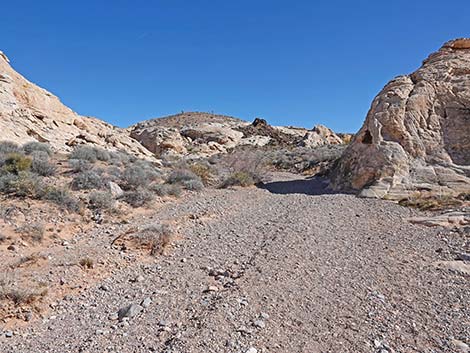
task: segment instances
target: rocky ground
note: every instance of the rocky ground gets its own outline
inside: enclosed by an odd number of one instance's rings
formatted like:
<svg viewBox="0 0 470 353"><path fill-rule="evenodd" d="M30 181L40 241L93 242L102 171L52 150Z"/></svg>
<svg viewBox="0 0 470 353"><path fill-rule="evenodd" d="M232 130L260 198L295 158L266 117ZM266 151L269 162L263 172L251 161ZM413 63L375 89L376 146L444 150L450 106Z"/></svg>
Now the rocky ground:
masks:
<svg viewBox="0 0 470 353"><path fill-rule="evenodd" d="M71 247L86 243L91 255L100 266L87 272L73 267L61 270L60 276L67 276L63 271L83 271L83 275L97 279L56 300L41 319L34 320L27 326L11 327L5 331L0 339L1 352L256 352L465 352L470 341L470 300L468 262L453 260L470 250L468 229L431 228L407 222L407 218L423 215L417 211L383 200L359 199L352 195L327 193L320 180L294 180L292 175L279 174L265 188L207 189L199 193L191 193L160 208L136 215L128 222L105 223L76 234L70 241ZM165 256L151 257L137 256L135 252L111 245L112 240L133 226L155 223L170 223L177 233L177 239Z"/></svg>

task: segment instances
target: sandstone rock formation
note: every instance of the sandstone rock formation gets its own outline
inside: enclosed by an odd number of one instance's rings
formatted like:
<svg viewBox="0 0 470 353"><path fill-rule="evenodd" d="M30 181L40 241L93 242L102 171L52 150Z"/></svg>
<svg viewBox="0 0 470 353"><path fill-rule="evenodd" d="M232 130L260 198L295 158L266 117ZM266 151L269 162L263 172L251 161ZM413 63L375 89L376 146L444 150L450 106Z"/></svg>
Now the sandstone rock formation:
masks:
<svg viewBox="0 0 470 353"><path fill-rule="evenodd" d="M152 159L154 155L135 140L131 138L126 130L115 127L98 119L80 116L60 102L58 98L49 92L30 82L18 73L10 66L8 58L0 51L0 140L8 140L22 144L31 141L48 142L56 151L70 151L73 146L80 144L90 144L113 150L121 149L139 157Z"/></svg>
<svg viewBox="0 0 470 353"><path fill-rule="evenodd" d="M176 115L144 121L129 128L131 136L137 140L148 149L160 156L171 154L191 155L195 157L205 157L219 153L224 153L234 148L247 145L259 147L268 145L277 146L302 146L312 148L328 144L342 144L343 140L331 130L321 125L309 130L302 128L270 126L265 119L257 118L250 124L242 120L226 116L195 112L187 112Z"/></svg>
<svg viewBox="0 0 470 353"><path fill-rule="evenodd" d="M416 190L432 190L443 193L470 191L470 39L457 39L447 43L436 53L430 55L419 69L410 75L397 77L385 86L372 103L364 124L349 146L333 174L332 188L362 190L361 196L398 199Z"/></svg>

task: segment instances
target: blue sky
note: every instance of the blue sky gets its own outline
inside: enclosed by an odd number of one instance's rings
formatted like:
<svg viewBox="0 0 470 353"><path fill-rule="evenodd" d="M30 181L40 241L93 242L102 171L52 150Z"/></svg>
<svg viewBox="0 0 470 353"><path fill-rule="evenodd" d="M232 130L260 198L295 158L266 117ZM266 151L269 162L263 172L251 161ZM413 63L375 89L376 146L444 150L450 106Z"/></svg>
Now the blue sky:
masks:
<svg viewBox="0 0 470 353"><path fill-rule="evenodd" d="M422 60L451 38L469 36L470 0L384 1L245 0L227 1L206 0L60 1L25 1L19 0L2 3L2 19L0 23L0 47L10 58L14 67L27 78L58 95L62 101L80 114L96 116L119 126L128 126L140 120L186 111L212 111L251 120L255 117L263 117L273 124L311 127L319 122L341 132L354 132L360 127L373 97L394 76L411 72L420 66Z"/></svg>

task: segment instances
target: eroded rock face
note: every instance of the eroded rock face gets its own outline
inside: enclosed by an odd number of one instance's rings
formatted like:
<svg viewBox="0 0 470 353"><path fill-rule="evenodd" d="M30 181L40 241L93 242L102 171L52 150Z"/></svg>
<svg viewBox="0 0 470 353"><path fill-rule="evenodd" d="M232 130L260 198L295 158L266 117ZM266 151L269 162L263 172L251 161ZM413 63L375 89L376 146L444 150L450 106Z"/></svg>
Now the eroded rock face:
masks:
<svg viewBox="0 0 470 353"><path fill-rule="evenodd" d="M153 154L135 140L131 138L126 130L115 127L98 119L80 116L62 103L56 96L32 83L19 74L10 66L8 58L0 51L0 140L8 140L21 144L31 141L48 142L56 151L70 151L76 144L90 144L113 150L122 149L141 158L153 159Z"/></svg>
<svg viewBox="0 0 470 353"><path fill-rule="evenodd" d="M385 86L372 103L364 124L353 140L343 156L334 173L331 185L336 189L351 189L362 190L362 196L400 198L416 190L437 190L441 192L466 192L470 190L470 39L458 39L447 43L436 53L429 56L418 70L410 75L397 77Z"/></svg>

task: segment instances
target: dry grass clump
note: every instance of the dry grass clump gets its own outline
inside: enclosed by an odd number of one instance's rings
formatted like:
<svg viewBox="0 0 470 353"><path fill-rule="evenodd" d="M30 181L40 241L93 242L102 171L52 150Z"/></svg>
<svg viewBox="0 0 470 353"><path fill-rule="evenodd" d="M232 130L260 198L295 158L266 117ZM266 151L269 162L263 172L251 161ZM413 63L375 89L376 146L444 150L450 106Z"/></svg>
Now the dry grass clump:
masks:
<svg viewBox="0 0 470 353"><path fill-rule="evenodd" d="M90 170L80 172L75 175L71 183L72 190L82 190L99 189L104 187L105 180L104 182L102 175L96 171Z"/></svg>
<svg viewBox="0 0 470 353"><path fill-rule="evenodd" d="M179 166L169 174L166 180L166 183L176 185L180 185L188 190L195 191L199 191L203 189L204 185L200 177L197 175L190 169L185 166Z"/></svg>
<svg viewBox="0 0 470 353"><path fill-rule="evenodd" d="M16 231L24 237L35 242L42 242L44 238L45 230L45 228L43 224L36 222L32 223L28 223L21 226L16 229Z"/></svg>
<svg viewBox="0 0 470 353"><path fill-rule="evenodd" d="M461 194L457 196L449 194L443 195L438 195L434 193L426 192L417 192L408 197L399 201L399 205L416 208L423 211L431 211L442 210L462 206L464 202L468 196L468 194Z"/></svg>
<svg viewBox="0 0 470 353"><path fill-rule="evenodd" d="M55 175L56 171L56 167L49 161L49 156L46 152L37 150L31 153L32 159L31 171L41 176L51 176Z"/></svg>
<svg viewBox="0 0 470 353"><path fill-rule="evenodd" d="M69 211L78 213L81 210L82 206L81 202L68 191L69 190L64 189L49 187L42 198L49 201L54 203L60 207Z"/></svg>
<svg viewBox="0 0 470 353"><path fill-rule="evenodd" d="M190 165L189 168L195 175L197 175L202 182L205 186L209 185L213 182L214 178L214 171L208 163L198 162L195 163Z"/></svg>
<svg viewBox="0 0 470 353"><path fill-rule="evenodd" d="M178 184L168 184L164 183L166 184L153 184L150 186L150 190L156 194L156 195L161 197L170 196L178 197L181 195L182 191L181 186Z"/></svg>
<svg viewBox="0 0 470 353"><path fill-rule="evenodd" d="M45 143L35 142L30 142L23 145L22 148L25 154L30 155L34 153L35 152L41 152L45 153L49 156L53 155L52 154L52 151L49 145Z"/></svg>
<svg viewBox="0 0 470 353"><path fill-rule="evenodd" d="M93 269L94 267L94 260L88 257L86 257L79 260L79 265L85 269Z"/></svg>
<svg viewBox="0 0 470 353"><path fill-rule="evenodd" d="M79 146L74 149L70 155L68 159L78 160L82 160L87 161L91 163L94 163L98 161L109 161L111 157L108 151L101 148L83 145L84 146Z"/></svg>
<svg viewBox="0 0 470 353"><path fill-rule="evenodd" d="M150 249L151 255L160 255L164 254L166 250L171 244L174 239L174 234L170 226L163 224L152 224L147 226L142 229L137 233L133 235L132 240L137 242L141 246Z"/></svg>
<svg viewBox="0 0 470 353"><path fill-rule="evenodd" d="M0 276L0 300L9 300L13 302L16 306L23 305L30 305L36 302L46 296L48 292L47 288L35 288L32 286L27 286L29 287L19 285L14 279L13 273L2 273Z"/></svg>

